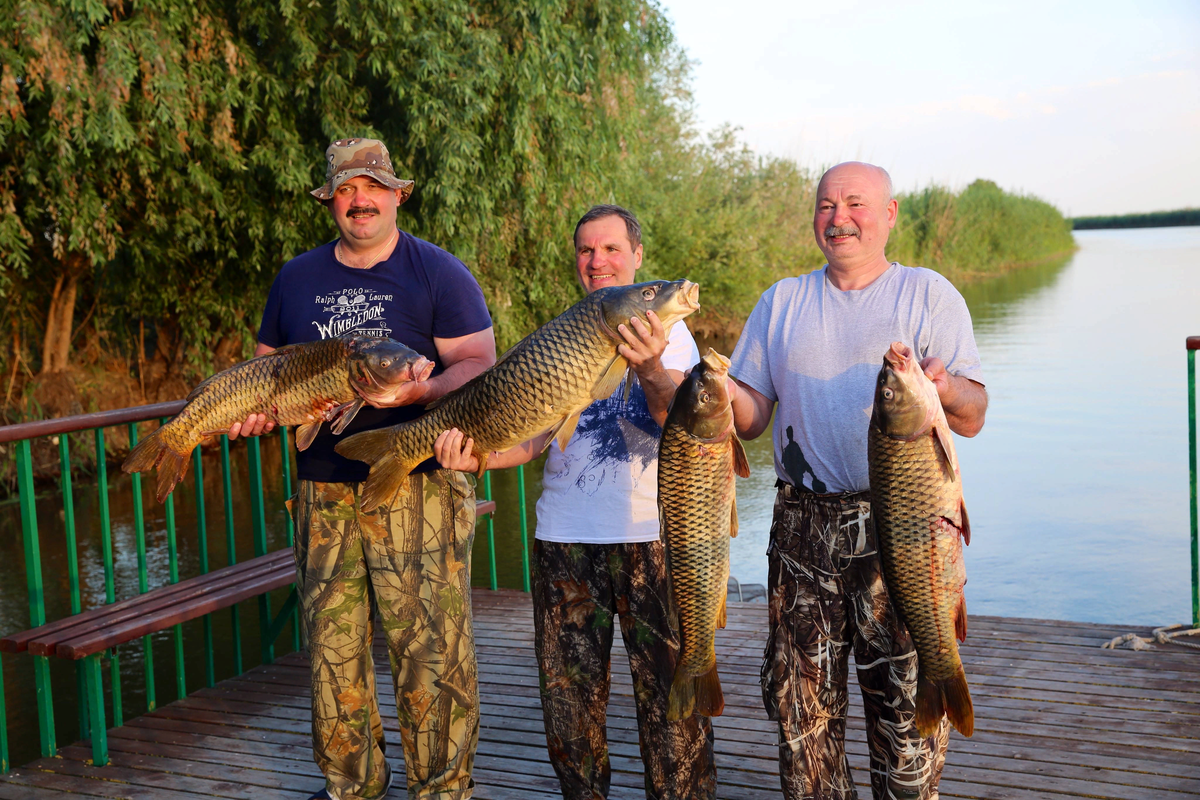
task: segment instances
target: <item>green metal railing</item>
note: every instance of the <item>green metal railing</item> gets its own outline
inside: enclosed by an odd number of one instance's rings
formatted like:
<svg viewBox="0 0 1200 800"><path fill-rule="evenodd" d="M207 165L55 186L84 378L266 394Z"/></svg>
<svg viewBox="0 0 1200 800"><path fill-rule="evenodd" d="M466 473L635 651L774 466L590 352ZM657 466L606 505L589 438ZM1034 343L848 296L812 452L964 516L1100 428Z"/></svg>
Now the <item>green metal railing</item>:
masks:
<svg viewBox="0 0 1200 800"><path fill-rule="evenodd" d="M139 439L138 422L164 421L184 407L181 401L0 427L0 444L15 442L17 481L31 628L47 623L31 441L39 437L57 436L70 616L84 612L77 538L78 525L71 476L71 434L91 434L96 453L96 519L88 522L98 528L103 566L105 604L117 602L115 558L108 475L105 467L106 429L125 426L131 449ZM112 723L119 728L126 720L117 647L83 659L75 667L79 739L93 739L94 761L100 766L107 762L106 735L90 736L91 720L106 720L104 669L108 668ZM245 442L249 482L250 518L254 556L268 554L267 517L260 438L249 438ZM292 650L299 650L301 641L296 591L291 592L279 614L273 618L269 594L257 597L262 663L273 661L276 641L290 621ZM57 743L49 656L27 655L32 661L38 725L38 749L43 757L55 755ZM130 480L137 572L137 594L151 591L142 477L135 473ZM236 530L244 521L234 520L233 471L228 437L221 436L219 450L225 541L229 565L237 563ZM200 575L210 572L204 469L200 448L195 449L192 464L194 486L196 550ZM169 584L180 581L179 556L174 495L163 504ZM517 467L523 589L530 590L529 554L524 467ZM177 623L170 632L174 653L174 694L177 699L187 695L183 625ZM213 622L209 614L202 618L204 686L213 687L217 679ZM144 683L148 711L159 706L151 635L142 638ZM0 773L11 769L3 668L0 671ZM229 609L233 675L244 672L241 628L238 606ZM489 587L498 589L494 513L486 518ZM294 491L288 431L280 428L282 478L285 497ZM290 514L284 514L288 546L292 546L295 534ZM483 499L493 500L491 473L483 479Z"/></svg>
<svg viewBox="0 0 1200 800"><path fill-rule="evenodd" d="M1198 505L1197 426L1196 395L1196 352L1200 347L1200 335L1186 338L1188 386L1190 507L1190 541L1192 600L1192 623L1194 627L1200 627L1200 529L1200 511Z"/></svg>

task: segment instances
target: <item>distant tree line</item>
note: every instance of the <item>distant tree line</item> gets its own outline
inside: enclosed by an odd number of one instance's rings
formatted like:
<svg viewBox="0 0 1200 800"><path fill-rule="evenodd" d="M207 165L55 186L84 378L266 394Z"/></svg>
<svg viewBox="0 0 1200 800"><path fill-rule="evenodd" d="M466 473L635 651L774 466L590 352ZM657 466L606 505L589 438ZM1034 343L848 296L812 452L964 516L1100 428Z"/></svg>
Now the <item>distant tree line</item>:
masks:
<svg viewBox="0 0 1200 800"><path fill-rule="evenodd" d="M690 322L714 337L736 332L758 296L771 282L821 265L810 227L815 176L791 160L757 155L739 143L732 128L701 134L694 122L689 66L659 6L651 0L361 0L353 4L209 0L139 3L128 0L3 0L0 27L0 376L7 419L77 412L181 396L196 378L250 354L266 289L283 261L336 235L333 225L307 192L324 181L323 149L334 137L375 136L389 144L398 173L416 181L415 195L401 210L400 225L462 257L483 287L503 348L579 299L570 236L574 221L592 204L612 201L633 209L645 224L646 277L688 277L702 284L702 311ZM957 193L937 186L904 197L892 257L965 276L1071 249L1069 227L1055 208L980 181Z"/></svg>
<svg viewBox="0 0 1200 800"><path fill-rule="evenodd" d="M1179 210L1120 215L1079 217L1072 218L1071 222L1074 230L1121 228L1167 227L1200 225L1200 208L1188 208Z"/></svg>

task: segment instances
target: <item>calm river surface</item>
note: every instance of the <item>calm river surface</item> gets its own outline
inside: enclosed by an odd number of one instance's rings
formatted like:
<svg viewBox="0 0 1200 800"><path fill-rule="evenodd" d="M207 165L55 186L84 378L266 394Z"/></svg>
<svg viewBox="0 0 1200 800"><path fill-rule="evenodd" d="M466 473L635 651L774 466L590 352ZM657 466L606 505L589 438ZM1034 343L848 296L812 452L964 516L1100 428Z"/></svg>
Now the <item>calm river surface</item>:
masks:
<svg viewBox="0 0 1200 800"><path fill-rule="evenodd" d="M991 401L986 427L977 438L957 441L974 538L967 552L967 606L972 613L1149 625L1187 621L1190 610L1185 336L1200 334L1200 227L1076 232L1079 251L1067 261L1019 270L1000 278L961 287L971 310ZM741 532L732 547L732 574L745 583L766 583L766 547L775 488L769 435L748 445L752 476L738 483ZM18 507L10 503L0 506L0 635L28 627L29 611ZM52 621L69 613L62 495L49 490L37 503L47 614ZM13 764L36 758L36 723L30 658L6 655L2 663ZM104 590L95 483L77 479L74 493L84 608L103 602ZM493 476L499 510L495 521L499 585L520 588L521 568L517 474L512 469ZM137 594L137 570L130 480L114 467L109 473L118 600ZM213 568L228 563L219 466L211 453L205 459L209 556ZM191 475L175 492L181 575L198 574L199 550ZM287 544L277 436L263 445L270 548ZM164 511L144 483L150 586L168 582ZM59 744L77 739L73 668L51 658ZM237 559L252 556L244 447L234 447L233 500ZM127 718L147 708L140 641L121 649L122 681ZM158 703L175 699L173 646L168 632L154 636ZM203 675L202 629L197 621L184 625L188 692L200 687ZM233 674L231 613L221 612L213 620L218 680ZM258 663L257 609L247 602L240 613L246 667ZM483 526L476 537L474 583L485 586L489 572ZM540 462L526 472L530 536L540 484ZM287 631L276 644L280 653L290 650L292 636Z"/></svg>
<svg viewBox="0 0 1200 800"><path fill-rule="evenodd" d="M966 553L968 611L981 614L1155 625L1190 621L1186 336L1200 334L1200 227L1075 232L1079 250L1068 261L1015 271L1004 277L961 287L972 315L990 400L985 429L972 440L956 436L973 536ZM750 446L751 477L738 482L741 534L733 541L732 574L744 582L766 583L766 550L774 489L769 436L763 436Z"/></svg>

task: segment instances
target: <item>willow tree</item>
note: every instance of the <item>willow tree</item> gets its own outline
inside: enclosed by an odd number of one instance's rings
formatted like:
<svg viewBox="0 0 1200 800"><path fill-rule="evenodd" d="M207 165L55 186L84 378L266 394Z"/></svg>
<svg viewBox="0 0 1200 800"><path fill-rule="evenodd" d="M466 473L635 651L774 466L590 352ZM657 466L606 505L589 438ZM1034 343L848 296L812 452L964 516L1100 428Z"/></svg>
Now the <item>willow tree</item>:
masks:
<svg viewBox="0 0 1200 800"><path fill-rule="evenodd" d="M3 0L0 17L0 294L42 318L21 323L41 331L41 371L60 371L70 363L72 334L81 319L79 298L129 331L136 319L174 319L192 345L203 344L239 325L253 329L267 283L284 260L332 235L332 225L306 192L323 180L322 150L332 138L373 134L389 143L398 170L417 181L417 195L402 209L405 227L459 254L477 273L493 307L501 340L509 342L560 309L577 291L562 267L570 252L562 232L574 215L616 184L642 108L656 102L649 77L671 45L669 26L652 2L463 1L314 3L184 0L151 3L87 0Z"/></svg>

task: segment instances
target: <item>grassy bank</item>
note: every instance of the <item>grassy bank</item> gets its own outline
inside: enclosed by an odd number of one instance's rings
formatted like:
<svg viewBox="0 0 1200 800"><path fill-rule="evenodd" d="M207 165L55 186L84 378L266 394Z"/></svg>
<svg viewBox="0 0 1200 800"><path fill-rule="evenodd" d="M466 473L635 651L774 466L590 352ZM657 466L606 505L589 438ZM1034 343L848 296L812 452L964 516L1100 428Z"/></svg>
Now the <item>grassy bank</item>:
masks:
<svg viewBox="0 0 1200 800"><path fill-rule="evenodd" d="M1123 228L1190 226L1200 225L1200 208L1188 208L1179 210L1120 215L1077 217L1071 219L1072 227L1077 230Z"/></svg>

